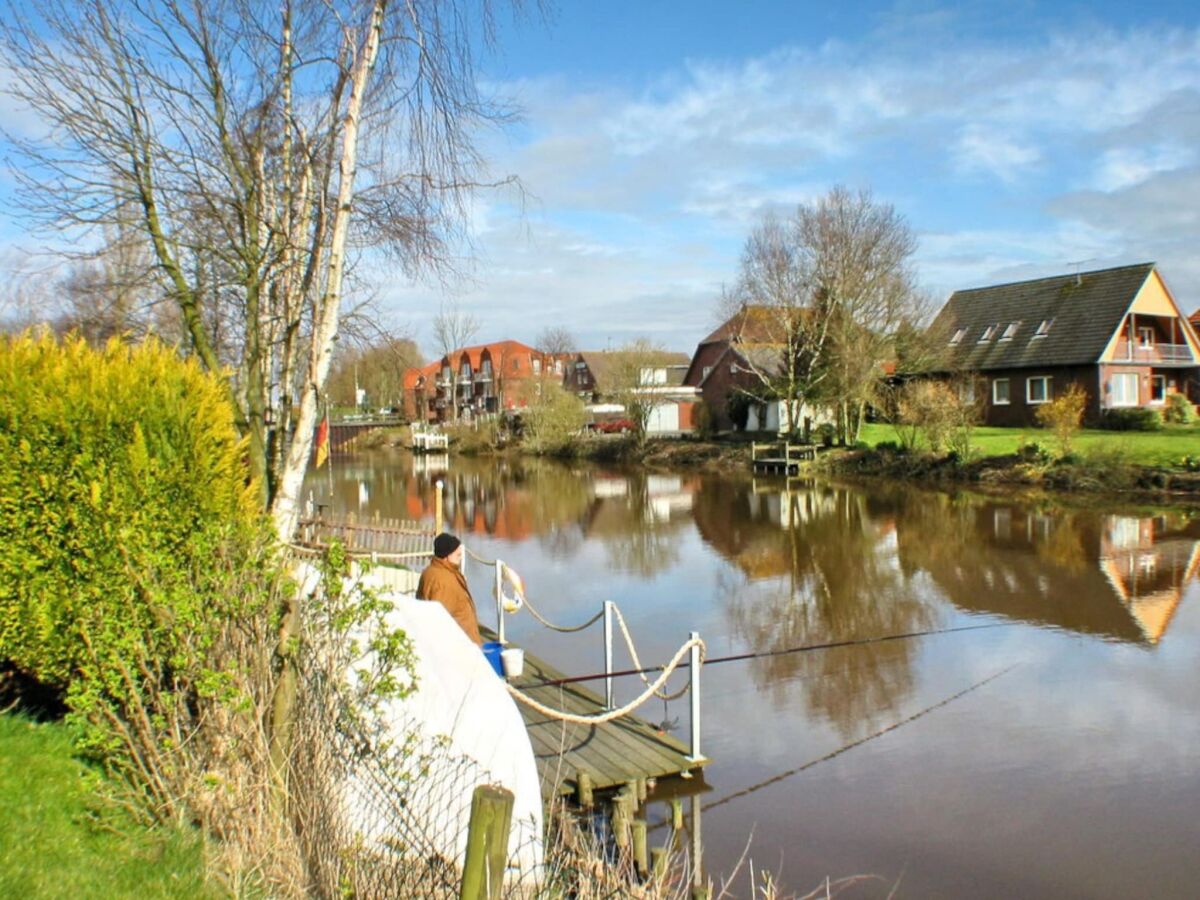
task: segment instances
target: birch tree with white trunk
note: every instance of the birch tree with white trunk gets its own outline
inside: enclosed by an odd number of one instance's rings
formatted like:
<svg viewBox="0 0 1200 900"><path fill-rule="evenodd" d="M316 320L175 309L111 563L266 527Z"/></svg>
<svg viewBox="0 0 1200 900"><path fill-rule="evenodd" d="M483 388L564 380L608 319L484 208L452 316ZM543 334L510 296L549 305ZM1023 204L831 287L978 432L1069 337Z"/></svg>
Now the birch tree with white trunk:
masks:
<svg viewBox="0 0 1200 900"><path fill-rule="evenodd" d="M300 514L300 497L353 261L375 249L409 275L446 264L449 243L461 236L469 196L486 182L471 136L476 127L507 115L477 89L473 51L492 30L489 6L457 0L47 0L35 6L8 0L0 18L0 44L10 75L7 91L43 124L40 131L10 134L21 205L37 226L86 242L106 228L135 229L146 237L162 294L178 307L188 351L224 378L249 448L251 467L281 539L290 538Z"/></svg>

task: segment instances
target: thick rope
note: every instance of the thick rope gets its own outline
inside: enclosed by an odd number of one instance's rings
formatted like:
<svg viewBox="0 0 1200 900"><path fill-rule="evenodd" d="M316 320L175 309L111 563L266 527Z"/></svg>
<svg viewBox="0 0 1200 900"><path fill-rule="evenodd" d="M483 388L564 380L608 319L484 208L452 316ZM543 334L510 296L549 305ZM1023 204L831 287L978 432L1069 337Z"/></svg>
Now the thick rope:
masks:
<svg viewBox="0 0 1200 900"><path fill-rule="evenodd" d="M585 725L599 725L630 714L658 692L688 652L695 646L700 647L701 663L706 652L706 646L701 638L693 638L685 642L666 666L659 678L634 700L622 707L600 714L588 716L575 714L551 708L530 697L506 682L506 686L509 692L516 700L549 717L571 723Z"/></svg>
<svg viewBox="0 0 1200 900"><path fill-rule="evenodd" d="M642 671L643 667L639 658L630 632L619 607L614 602L613 609L632 660L635 669ZM665 701L671 701L682 697L690 689L690 684L685 684L680 690L672 694L664 694L656 689L654 694ZM639 676L645 685L650 683L644 672L638 671Z"/></svg>
<svg viewBox="0 0 1200 900"><path fill-rule="evenodd" d="M524 602L524 606L538 622L547 628L560 633L573 633L585 630L602 618L604 613L603 608L590 619L579 625L570 627L557 625L544 618L533 606L526 595Z"/></svg>

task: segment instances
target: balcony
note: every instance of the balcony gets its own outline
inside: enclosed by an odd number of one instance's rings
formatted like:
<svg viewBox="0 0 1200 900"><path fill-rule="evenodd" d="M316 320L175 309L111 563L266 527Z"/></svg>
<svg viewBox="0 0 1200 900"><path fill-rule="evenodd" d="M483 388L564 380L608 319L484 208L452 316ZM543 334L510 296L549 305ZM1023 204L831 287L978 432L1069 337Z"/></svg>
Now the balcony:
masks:
<svg viewBox="0 0 1200 900"><path fill-rule="evenodd" d="M1196 360L1188 344L1177 344L1161 343L1145 344L1123 340L1118 343L1111 362L1132 362L1156 365L1190 366L1196 364Z"/></svg>
<svg viewBox="0 0 1200 900"><path fill-rule="evenodd" d="M492 375L490 371L480 371L475 374L474 379L475 383L487 383L492 381Z"/></svg>

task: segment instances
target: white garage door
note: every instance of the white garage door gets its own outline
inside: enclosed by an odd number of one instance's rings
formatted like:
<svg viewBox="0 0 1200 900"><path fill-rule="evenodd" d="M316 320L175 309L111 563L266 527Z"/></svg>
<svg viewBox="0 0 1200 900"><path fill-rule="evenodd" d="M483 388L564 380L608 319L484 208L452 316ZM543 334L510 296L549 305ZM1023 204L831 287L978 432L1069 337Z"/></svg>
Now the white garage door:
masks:
<svg viewBox="0 0 1200 900"><path fill-rule="evenodd" d="M654 433L675 432L679 431L679 409L677 404L670 403L655 407L650 416L647 425L647 433Z"/></svg>

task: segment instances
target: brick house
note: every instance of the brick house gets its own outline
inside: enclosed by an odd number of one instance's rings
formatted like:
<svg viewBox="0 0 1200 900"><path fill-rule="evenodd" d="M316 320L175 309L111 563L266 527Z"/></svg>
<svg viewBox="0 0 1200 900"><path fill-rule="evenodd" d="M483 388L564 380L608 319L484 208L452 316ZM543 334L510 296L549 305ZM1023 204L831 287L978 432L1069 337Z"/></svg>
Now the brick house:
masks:
<svg viewBox="0 0 1200 900"><path fill-rule="evenodd" d="M750 431L784 432L790 430L790 417L785 401L768 398L750 400L766 394L762 376L771 377L782 375L786 352L781 311L762 306L744 306L697 345L683 383L698 389L712 428L718 431L728 431L743 427ZM795 413L797 427L807 434L813 425L825 419L820 412L798 403ZM738 396L747 398L746 421L735 421L731 401Z"/></svg>
<svg viewBox="0 0 1200 900"><path fill-rule="evenodd" d="M425 367L405 371L405 411L416 421L441 422L454 419L456 411L461 418L521 408L527 405L531 391L535 391L539 380L546 379L555 383L561 383L570 354L545 354L513 339L457 349Z"/></svg>
<svg viewBox="0 0 1200 900"><path fill-rule="evenodd" d="M1200 342L1153 263L1140 264L959 291L952 294L931 327L931 334L945 342L945 362L938 366L940 372L975 376L971 389L984 391L984 422L989 425L1024 426L1032 424L1037 407L1059 395L1073 383L1081 385L1090 396L1084 420L1095 423L1108 409L1163 406L1169 393L1182 393L1194 403L1200 402Z"/></svg>

